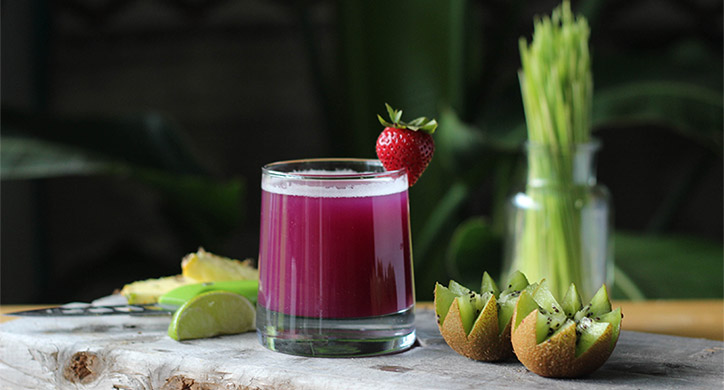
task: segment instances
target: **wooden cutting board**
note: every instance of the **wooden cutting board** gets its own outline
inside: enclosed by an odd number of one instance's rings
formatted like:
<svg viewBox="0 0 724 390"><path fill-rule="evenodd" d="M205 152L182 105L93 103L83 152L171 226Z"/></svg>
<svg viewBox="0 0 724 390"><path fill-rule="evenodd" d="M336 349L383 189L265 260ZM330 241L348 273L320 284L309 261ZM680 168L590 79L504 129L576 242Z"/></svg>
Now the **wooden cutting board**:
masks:
<svg viewBox="0 0 724 390"><path fill-rule="evenodd" d="M527 371L519 362L485 363L470 360L454 353L439 335L432 310L422 309L417 312L418 343L414 348L402 353L380 357L338 359L298 357L268 351L258 344L255 333L181 342L177 342L166 336L169 317L144 318L125 316L70 318L25 318L0 324L0 389L254 389L473 389L546 389L550 388L567 389L677 389L681 388L722 389L724 385L724 343L718 341L623 331L616 350L604 366L587 378L572 380L545 379Z"/></svg>

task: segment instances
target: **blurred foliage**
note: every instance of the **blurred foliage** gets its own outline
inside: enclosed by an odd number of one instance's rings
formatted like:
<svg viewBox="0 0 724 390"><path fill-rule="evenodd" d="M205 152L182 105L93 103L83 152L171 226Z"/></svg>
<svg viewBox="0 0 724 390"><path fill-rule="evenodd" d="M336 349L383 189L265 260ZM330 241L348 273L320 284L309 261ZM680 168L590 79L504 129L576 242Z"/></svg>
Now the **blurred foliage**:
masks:
<svg viewBox="0 0 724 390"><path fill-rule="evenodd" d="M417 115L437 116L441 125L436 133L436 156L422 179L411 190L411 211L414 257L418 299L431 300L433 283L451 278L476 286L483 271L500 271L505 201L522 174L519 150L526 137L517 73L519 63L516 40L530 35L534 14L548 13L557 3L510 1L414 1L351 0L338 2L342 80L337 84L324 81L324 85L341 85L343 89L327 91L326 95L344 98L326 102L329 111L343 112L346 120L331 123L332 128L340 128L340 122L351 123L348 132L336 135L352 144L337 140L336 145L346 145L348 154L369 156L380 128L374 124L374 114L382 111L384 101ZM634 129L641 125L655 125L700 145L704 153L714 153L716 163L721 163L722 135L722 77L721 38L705 27L685 29L685 34L672 34L670 25L656 13L677 10L681 5L668 0L651 15L644 2L596 1L574 2L591 23L594 81L594 129L618 127ZM617 274L620 283L613 290L618 298L721 297L722 244L700 240L629 233L616 235ZM690 4L677 16L683 19L712 18L711 12L721 14L721 4L703 2L697 5ZM489 196L492 206L485 211L480 205L480 197ZM681 293L661 289L662 284L676 286ZM687 271L692 278L679 277Z"/></svg>
<svg viewBox="0 0 724 390"><path fill-rule="evenodd" d="M338 45L334 63L325 63L312 20L314 1L287 2L299 22L322 110L328 118L327 135L337 154L373 158L375 140L380 130L375 114L384 113L384 102L405 110L405 117L432 116L439 118L435 158L422 179L411 190L411 215L418 300L431 300L434 282L455 278L464 284L477 285L484 269L494 273L501 268L505 200L522 175L520 147L526 136L518 79L518 37L530 35L535 14L548 13L557 3L553 1L491 0L342 0L335 2ZM721 163L722 139L722 77L721 2L589 0L573 2L574 9L584 14L591 24L594 83L594 129L617 127L633 129L642 124L659 126L695 143ZM178 234L202 245L221 238L243 220L244 180L221 178L205 170L188 148L175 124L155 114L120 118L62 118L15 111L2 108L1 174L3 180L45 178L72 175L122 175L138 179L166 200L167 214ZM722 297L722 245L699 239L628 232L615 234L618 283L613 288L617 298ZM679 23L668 23L673 16Z"/></svg>
<svg viewBox="0 0 724 390"><path fill-rule="evenodd" d="M162 210L179 239L208 246L217 243L241 223L243 216L242 202L244 193L244 181L240 178L225 179L216 177L205 169L187 147L178 128L171 122L155 113L121 118L113 117L58 117L3 108L2 141L0 145L0 177L5 180L39 179L83 175L121 175L138 181L161 197Z"/></svg>
<svg viewBox="0 0 724 390"><path fill-rule="evenodd" d="M710 298L721 298L724 287L722 276L724 272L724 264L722 260L722 245L693 237L668 235L646 236L629 232L618 232L615 236L615 256L618 267L627 274L642 293L647 297L663 299ZM614 295L627 296L626 292L614 290Z"/></svg>

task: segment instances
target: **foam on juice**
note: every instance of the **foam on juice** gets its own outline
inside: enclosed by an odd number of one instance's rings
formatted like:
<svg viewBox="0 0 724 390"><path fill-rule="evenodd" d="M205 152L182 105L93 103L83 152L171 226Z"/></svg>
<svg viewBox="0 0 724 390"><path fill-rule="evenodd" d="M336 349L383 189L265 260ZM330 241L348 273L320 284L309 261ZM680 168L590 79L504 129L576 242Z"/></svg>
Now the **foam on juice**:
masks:
<svg viewBox="0 0 724 390"><path fill-rule="evenodd" d="M317 170L293 171L288 175L304 177L304 179L295 179L287 177L278 177L271 175L263 176L261 186L264 191L277 194L321 198L341 198L370 197L388 195L402 192L408 189L407 175L396 177L380 175L376 173L361 173L348 170L327 171ZM363 180L359 180L358 176L371 176ZM351 180L345 180L344 176L349 176Z"/></svg>

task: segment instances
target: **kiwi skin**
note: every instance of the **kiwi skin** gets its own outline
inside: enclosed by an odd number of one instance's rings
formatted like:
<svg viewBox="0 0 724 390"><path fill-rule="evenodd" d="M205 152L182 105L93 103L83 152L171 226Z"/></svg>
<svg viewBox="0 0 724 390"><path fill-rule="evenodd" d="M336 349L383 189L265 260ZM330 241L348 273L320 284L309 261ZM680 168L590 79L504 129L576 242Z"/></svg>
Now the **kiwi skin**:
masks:
<svg viewBox="0 0 724 390"><path fill-rule="evenodd" d="M458 353L471 359L490 362L504 360L514 356L510 338L510 320L503 332L499 332L497 302L495 296L491 297L474 323L470 333L466 334L462 322L457 299L452 303L444 321L438 323L440 331L447 344Z"/></svg>
<svg viewBox="0 0 724 390"><path fill-rule="evenodd" d="M538 317L538 310L532 310L520 323L517 328L512 331L511 342L518 360L531 371L541 376L555 378L574 378L588 375L604 364L613 351L615 344L612 339L613 327L610 323L602 336L587 350L578 357L575 356L576 344L576 326L572 321L539 345L536 339L536 324ZM514 313L512 323L516 323L518 314L517 309Z"/></svg>

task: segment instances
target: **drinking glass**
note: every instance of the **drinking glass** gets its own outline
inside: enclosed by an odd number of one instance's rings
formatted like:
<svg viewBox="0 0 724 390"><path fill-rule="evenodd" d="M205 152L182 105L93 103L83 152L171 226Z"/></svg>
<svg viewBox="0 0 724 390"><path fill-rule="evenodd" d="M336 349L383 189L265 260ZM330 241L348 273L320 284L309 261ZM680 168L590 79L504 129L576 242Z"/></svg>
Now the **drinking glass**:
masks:
<svg viewBox="0 0 724 390"><path fill-rule="evenodd" d="M361 356L385 354L409 348L415 340L413 268L412 270L407 174L404 170L386 171L379 161L360 159L307 159L272 163L262 167L262 187L259 266L260 274L257 314L257 332L261 344L274 351L305 356Z"/></svg>

